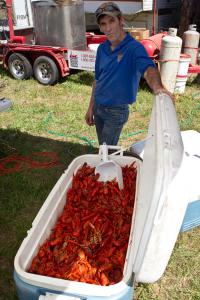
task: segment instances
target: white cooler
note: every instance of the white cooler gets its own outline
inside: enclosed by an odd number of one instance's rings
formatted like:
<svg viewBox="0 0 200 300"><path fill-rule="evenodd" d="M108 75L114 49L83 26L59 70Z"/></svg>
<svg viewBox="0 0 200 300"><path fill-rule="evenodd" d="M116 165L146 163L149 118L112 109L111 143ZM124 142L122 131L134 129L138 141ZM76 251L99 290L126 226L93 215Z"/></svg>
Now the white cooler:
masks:
<svg viewBox="0 0 200 300"><path fill-rule="evenodd" d="M155 97L149 128L148 135L144 151L143 162L135 158L121 155L112 155L112 159L122 166L136 161L138 168L136 202L133 214L131 231L122 280L116 284L108 286L101 286L32 274L27 272L33 258L37 254L39 247L48 237L52 228L63 210L65 204L67 191L71 185L73 173L85 162L92 166L96 166L101 160L100 155L85 155L77 157L72 162L56 184L41 208L16 255L14 263L14 277L18 295L20 300L45 300L49 299L66 300L118 300L129 300L133 298L135 282L152 283L158 280L164 272L167 265L181 227L188 203L188 193L185 193L184 187L187 186L188 179L191 174L185 175L185 171L188 167L189 161L183 150L183 145L174 107L170 97L164 94Z"/></svg>
<svg viewBox="0 0 200 300"><path fill-rule="evenodd" d="M186 170L186 176L189 175L189 179L187 185L185 189L188 194L188 204L187 208L181 228L181 232L187 231L196 227L200 225L200 133L196 131L192 130L188 130L186 131L182 131L181 134L183 142L185 154L190 162L188 165L189 170Z"/></svg>

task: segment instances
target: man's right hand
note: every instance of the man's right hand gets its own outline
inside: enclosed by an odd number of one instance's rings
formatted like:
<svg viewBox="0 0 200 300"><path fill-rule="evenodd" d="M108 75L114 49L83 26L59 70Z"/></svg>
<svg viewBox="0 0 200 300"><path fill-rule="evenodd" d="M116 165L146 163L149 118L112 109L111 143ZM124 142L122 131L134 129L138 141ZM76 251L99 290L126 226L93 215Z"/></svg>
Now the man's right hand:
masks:
<svg viewBox="0 0 200 300"><path fill-rule="evenodd" d="M93 109L91 109L93 110L89 109L86 114L85 116L85 120L86 122L89 126L93 126L95 124L94 119Z"/></svg>

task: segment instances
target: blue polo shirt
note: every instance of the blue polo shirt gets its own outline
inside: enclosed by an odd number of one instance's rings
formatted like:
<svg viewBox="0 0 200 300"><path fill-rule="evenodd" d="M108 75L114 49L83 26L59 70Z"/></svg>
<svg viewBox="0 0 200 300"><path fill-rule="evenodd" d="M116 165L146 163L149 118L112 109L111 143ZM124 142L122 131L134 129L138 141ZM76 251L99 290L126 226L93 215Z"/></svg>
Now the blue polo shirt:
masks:
<svg viewBox="0 0 200 300"><path fill-rule="evenodd" d="M106 106L115 106L125 104L130 104L136 101L136 96L139 84L140 79L141 77L149 66L155 67L155 65L148 55L145 49L142 44L137 41L128 33L127 34L123 41L112 51L110 42L107 40L98 47L96 61L95 66L95 70L96 88L94 94L94 98L96 103Z"/></svg>

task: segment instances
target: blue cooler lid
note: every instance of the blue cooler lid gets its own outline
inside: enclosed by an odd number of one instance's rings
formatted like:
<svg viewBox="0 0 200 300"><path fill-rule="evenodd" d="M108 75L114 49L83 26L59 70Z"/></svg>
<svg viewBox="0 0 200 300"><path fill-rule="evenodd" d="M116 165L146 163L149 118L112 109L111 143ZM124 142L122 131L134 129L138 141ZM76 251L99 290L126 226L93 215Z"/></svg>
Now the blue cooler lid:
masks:
<svg viewBox="0 0 200 300"><path fill-rule="evenodd" d="M0 112L6 111L8 109L12 106L12 104L11 100L3 98L1 99L0 100Z"/></svg>
<svg viewBox="0 0 200 300"><path fill-rule="evenodd" d="M164 272L176 241L183 220L187 205L187 199L182 188L184 184L184 155L182 139L178 124L174 105L171 98L165 94L155 96L149 127L147 139L145 144L143 162L139 173L138 190L136 197L136 204L134 220L132 227L130 256L133 264L132 266L136 281L141 282L154 282L160 278Z"/></svg>

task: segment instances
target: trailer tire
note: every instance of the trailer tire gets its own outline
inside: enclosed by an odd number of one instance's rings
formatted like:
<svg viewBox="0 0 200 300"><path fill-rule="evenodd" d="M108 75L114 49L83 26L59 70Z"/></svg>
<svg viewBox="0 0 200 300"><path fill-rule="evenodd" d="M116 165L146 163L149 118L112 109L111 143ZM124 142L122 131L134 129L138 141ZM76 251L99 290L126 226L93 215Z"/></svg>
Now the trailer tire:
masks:
<svg viewBox="0 0 200 300"><path fill-rule="evenodd" d="M31 64L27 58L23 55L19 53L14 53L10 55L8 59L8 67L9 71L15 79L23 80L28 79L33 75L33 70Z"/></svg>
<svg viewBox="0 0 200 300"><path fill-rule="evenodd" d="M45 85L52 85L58 82L59 78L59 72L55 62L50 58L46 56L39 56L35 61L33 67L33 69L34 75L38 82Z"/></svg>

